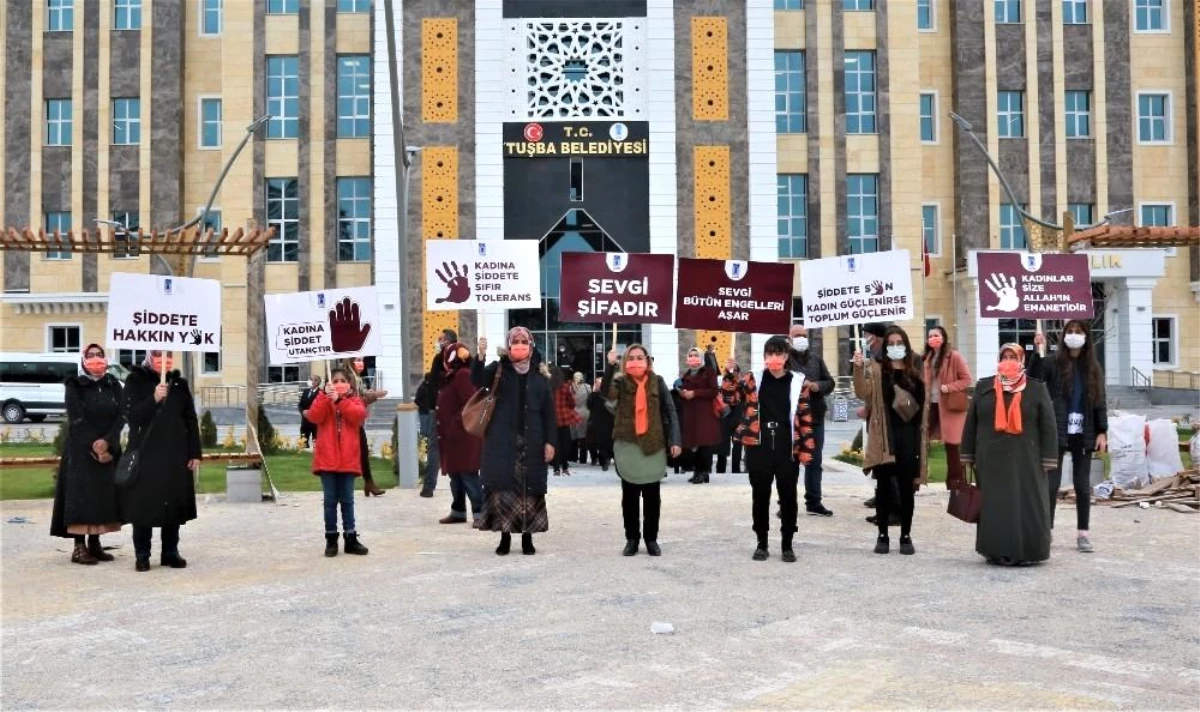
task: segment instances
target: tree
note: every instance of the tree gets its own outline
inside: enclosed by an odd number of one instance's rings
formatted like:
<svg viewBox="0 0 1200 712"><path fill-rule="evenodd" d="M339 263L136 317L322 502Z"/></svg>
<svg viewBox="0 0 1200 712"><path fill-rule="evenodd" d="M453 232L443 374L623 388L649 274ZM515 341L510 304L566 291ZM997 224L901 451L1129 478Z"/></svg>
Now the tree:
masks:
<svg viewBox="0 0 1200 712"><path fill-rule="evenodd" d="M206 449L212 449L217 447L218 441L218 434L217 427L210 410L205 410L200 421L200 430L202 447Z"/></svg>
<svg viewBox="0 0 1200 712"><path fill-rule="evenodd" d="M258 410L257 431L258 440L260 451L263 455L274 455L278 452L277 434L266 413L266 409L260 406Z"/></svg>

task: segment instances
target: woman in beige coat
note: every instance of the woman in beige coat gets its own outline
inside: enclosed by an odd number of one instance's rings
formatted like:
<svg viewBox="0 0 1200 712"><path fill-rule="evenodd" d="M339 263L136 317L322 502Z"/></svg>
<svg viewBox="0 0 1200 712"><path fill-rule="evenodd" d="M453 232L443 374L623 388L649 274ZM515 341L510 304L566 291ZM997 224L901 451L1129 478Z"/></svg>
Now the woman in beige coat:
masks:
<svg viewBox="0 0 1200 712"><path fill-rule="evenodd" d="M963 480L963 473L959 450L968 407L968 390L972 384L972 377L964 357L950 345L946 331L940 326L934 326L927 333L927 345L923 358L923 375L926 386L925 407L927 414L929 439L942 441L946 450L947 472L946 487L954 490Z"/></svg>

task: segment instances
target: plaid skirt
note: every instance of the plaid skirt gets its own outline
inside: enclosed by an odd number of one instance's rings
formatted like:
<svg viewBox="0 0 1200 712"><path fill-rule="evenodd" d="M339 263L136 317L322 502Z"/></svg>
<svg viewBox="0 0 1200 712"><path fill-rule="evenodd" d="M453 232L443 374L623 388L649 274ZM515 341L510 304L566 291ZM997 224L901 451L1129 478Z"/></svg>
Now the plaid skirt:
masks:
<svg viewBox="0 0 1200 712"><path fill-rule="evenodd" d="M516 492L500 491L487 491L480 530L510 533L536 533L548 531L548 513L544 495L522 495Z"/></svg>

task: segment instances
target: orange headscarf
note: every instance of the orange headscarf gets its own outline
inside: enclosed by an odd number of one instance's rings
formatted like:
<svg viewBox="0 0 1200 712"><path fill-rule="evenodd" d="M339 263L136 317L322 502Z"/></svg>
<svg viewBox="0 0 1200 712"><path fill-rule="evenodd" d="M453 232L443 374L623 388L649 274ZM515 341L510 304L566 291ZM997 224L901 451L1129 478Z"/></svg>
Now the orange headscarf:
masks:
<svg viewBox="0 0 1200 712"><path fill-rule="evenodd" d="M994 380L994 388L996 399L996 405L994 425L997 432L1002 432L1019 436L1022 432L1021 405L1022 393L1028 380L1024 369L1025 350L1017 343L1008 343L1001 346L1000 353L1001 357L1007 351L1012 352L1017 358L1017 362L1020 366L1019 373L1014 377L1010 378L997 374ZM1006 410L1004 403L1004 395L1005 391L1013 394L1012 400Z"/></svg>

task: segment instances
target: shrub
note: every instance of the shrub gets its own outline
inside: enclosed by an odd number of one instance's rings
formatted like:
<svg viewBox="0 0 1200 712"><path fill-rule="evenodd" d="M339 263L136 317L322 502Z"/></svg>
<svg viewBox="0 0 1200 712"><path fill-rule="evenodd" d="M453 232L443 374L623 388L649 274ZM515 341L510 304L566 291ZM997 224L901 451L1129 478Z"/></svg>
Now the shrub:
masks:
<svg viewBox="0 0 1200 712"><path fill-rule="evenodd" d="M277 434L266 413L266 409L260 406L258 409L257 426L257 434L260 450L263 455L272 455L277 454L279 447L279 441Z"/></svg>
<svg viewBox="0 0 1200 712"><path fill-rule="evenodd" d="M857 451L862 451L863 447L863 432L862 428L859 428L851 444L850 449Z"/></svg>
<svg viewBox="0 0 1200 712"><path fill-rule="evenodd" d="M200 428L201 444L204 449L211 449L216 448L218 441L218 434L217 427L210 410L205 410L200 421Z"/></svg>

